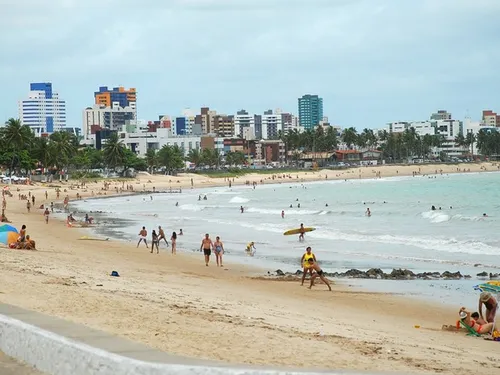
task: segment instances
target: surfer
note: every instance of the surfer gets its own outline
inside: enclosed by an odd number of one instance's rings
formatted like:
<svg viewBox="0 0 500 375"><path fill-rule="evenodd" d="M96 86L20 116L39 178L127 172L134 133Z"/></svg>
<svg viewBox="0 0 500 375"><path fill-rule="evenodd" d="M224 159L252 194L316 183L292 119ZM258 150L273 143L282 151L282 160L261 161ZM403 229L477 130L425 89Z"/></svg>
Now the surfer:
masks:
<svg viewBox="0 0 500 375"><path fill-rule="evenodd" d="M222 260L222 256L224 252L224 247L222 241L220 241L220 237L218 236L216 236L216 240L213 244L214 250L216 257L217 266L223 267Z"/></svg>
<svg viewBox="0 0 500 375"><path fill-rule="evenodd" d="M309 267L315 271L313 274L311 278L310 286L307 288L311 289L314 284L315 277L319 277L328 287L330 291L332 290L329 282L324 276L324 272L314 260L313 258L309 258L308 263L309 263Z"/></svg>
<svg viewBox="0 0 500 375"><path fill-rule="evenodd" d="M203 249L206 266L208 267L209 262L211 253L211 249L213 248L213 243L211 239L210 240L209 235L207 232L202 240L200 248L200 252Z"/></svg>
<svg viewBox="0 0 500 375"><path fill-rule="evenodd" d="M300 224L299 233L299 241L304 241L305 228L304 227L303 223Z"/></svg>
<svg viewBox="0 0 500 375"><path fill-rule="evenodd" d="M301 286L304 284L305 278L307 273L309 272L309 273L312 278L313 272L313 268L311 268L309 263L309 259L313 259L315 263L316 262L316 258L314 254L313 255L312 250L310 246L306 247L306 251L303 255L301 259L301 265L303 269L303 272Z"/></svg>
<svg viewBox="0 0 500 375"><path fill-rule="evenodd" d="M256 249L253 241L249 243L246 246L245 252L250 256L254 256L256 252Z"/></svg>
<svg viewBox="0 0 500 375"><path fill-rule="evenodd" d="M139 233L139 240L137 246L138 249L140 243L141 243L143 240L147 248L149 248L147 244L147 231L144 225Z"/></svg>

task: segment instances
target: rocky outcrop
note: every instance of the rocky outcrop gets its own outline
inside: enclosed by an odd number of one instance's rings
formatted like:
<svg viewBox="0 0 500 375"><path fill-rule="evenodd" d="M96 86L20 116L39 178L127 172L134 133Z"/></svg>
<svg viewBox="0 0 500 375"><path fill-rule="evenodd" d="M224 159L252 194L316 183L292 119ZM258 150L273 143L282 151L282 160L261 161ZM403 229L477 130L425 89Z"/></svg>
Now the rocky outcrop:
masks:
<svg viewBox="0 0 500 375"><path fill-rule="evenodd" d="M471 275L462 275L460 271L454 272L446 271L442 273L434 271L435 272L425 272L416 274L412 271L407 269L393 269L390 273L386 273L378 268L371 268L366 271L355 269L350 269L345 272L339 272L329 273L325 272L325 276L332 278L343 278L366 279L404 280L440 280L438 279L451 280L470 279ZM304 273L302 270L298 270L294 273L287 272L286 273L279 269L273 274L268 272L269 276L287 277L288 276L300 276ZM477 273L477 277L494 277L499 275L489 275L487 272Z"/></svg>

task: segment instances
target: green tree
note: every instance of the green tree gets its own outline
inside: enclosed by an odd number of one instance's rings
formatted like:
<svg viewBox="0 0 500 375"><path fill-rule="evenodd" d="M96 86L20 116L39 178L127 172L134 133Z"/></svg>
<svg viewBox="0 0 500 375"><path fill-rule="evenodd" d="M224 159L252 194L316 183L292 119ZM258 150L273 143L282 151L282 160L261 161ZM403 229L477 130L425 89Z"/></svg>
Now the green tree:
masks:
<svg viewBox="0 0 500 375"><path fill-rule="evenodd" d="M187 160L195 165L195 168L202 165L202 157L200 151L197 149L191 149L188 154L187 156Z"/></svg>
<svg viewBox="0 0 500 375"><path fill-rule="evenodd" d="M346 128L342 133L341 137L342 141L346 144L349 149L352 149L353 147L356 143L358 137L357 130L353 127L349 127L351 128Z"/></svg>
<svg viewBox="0 0 500 375"><path fill-rule="evenodd" d="M165 167L166 171L170 174L180 169L184 168L184 155L182 150L176 145L172 146L165 145L158 151L158 156L159 164Z"/></svg>
<svg viewBox="0 0 500 375"><path fill-rule="evenodd" d="M158 165L158 154L156 150L151 148L149 148L146 153L145 159L146 159L147 166L151 174L154 170Z"/></svg>
<svg viewBox="0 0 500 375"><path fill-rule="evenodd" d="M55 154L54 159L55 164L59 170L69 165L70 160L76 152L78 146L78 142L75 136L69 132L63 131L58 131L60 132L55 132L50 135L50 143L53 148Z"/></svg>
<svg viewBox="0 0 500 375"><path fill-rule="evenodd" d="M103 156L104 162L108 168L115 169L118 167L124 166L125 162L126 154L126 148L122 141L119 138L118 134L115 132L111 133L105 144L103 148Z"/></svg>

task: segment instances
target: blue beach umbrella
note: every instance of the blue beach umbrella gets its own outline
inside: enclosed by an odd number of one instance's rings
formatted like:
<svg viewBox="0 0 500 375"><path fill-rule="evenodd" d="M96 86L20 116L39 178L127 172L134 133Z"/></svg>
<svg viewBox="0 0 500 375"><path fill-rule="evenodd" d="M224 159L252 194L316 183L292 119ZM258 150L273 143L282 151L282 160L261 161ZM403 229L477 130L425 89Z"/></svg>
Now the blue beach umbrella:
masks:
<svg viewBox="0 0 500 375"><path fill-rule="evenodd" d="M0 232L12 232L19 233L17 229L16 228L12 226L7 224L4 224L0 226Z"/></svg>

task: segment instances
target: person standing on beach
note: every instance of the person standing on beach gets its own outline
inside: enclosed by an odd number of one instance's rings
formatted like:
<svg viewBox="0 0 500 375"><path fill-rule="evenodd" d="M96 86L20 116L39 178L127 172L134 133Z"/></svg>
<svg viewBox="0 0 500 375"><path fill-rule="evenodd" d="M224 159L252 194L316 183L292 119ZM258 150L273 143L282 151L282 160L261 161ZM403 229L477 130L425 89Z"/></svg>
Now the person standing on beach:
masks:
<svg viewBox="0 0 500 375"><path fill-rule="evenodd" d="M177 235L175 231L172 234L171 238L172 250L172 254L175 255L176 255L176 245Z"/></svg>
<svg viewBox="0 0 500 375"><path fill-rule="evenodd" d="M490 292L482 292L480 295L478 308L479 312L481 318L483 318L483 304L486 308L486 312L484 316L485 321L489 323L493 323L495 321L495 317L498 309L498 303L497 301Z"/></svg>
<svg viewBox="0 0 500 375"><path fill-rule="evenodd" d="M44 216L46 224L48 224L50 212L48 208L49 207L46 207L44 212Z"/></svg>
<svg viewBox="0 0 500 375"><path fill-rule="evenodd" d="M166 239L164 231L161 226L158 226L158 244L163 238L168 248L169 244L168 241Z"/></svg>
<svg viewBox="0 0 500 375"><path fill-rule="evenodd" d="M28 213L30 213L31 206L31 202L28 200L27 199L27 203L26 205Z"/></svg>
<svg viewBox="0 0 500 375"><path fill-rule="evenodd" d="M306 251L303 255L301 259L301 265L303 269L303 272L301 286L303 286L307 273L309 273L312 278L313 272L313 268L310 267L309 263L309 259L313 259L315 263L317 261L315 256L310 246L306 247Z"/></svg>
<svg viewBox="0 0 500 375"><path fill-rule="evenodd" d="M223 267L222 260L222 256L224 253L224 248L223 244L220 240L220 237L218 236L217 235L216 240L213 244L213 246L216 257L217 266Z"/></svg>
<svg viewBox="0 0 500 375"><path fill-rule="evenodd" d="M309 258L308 263L309 263L309 267L315 271L311 278L310 285L308 288L311 289L314 284L314 280L318 277L327 285L330 291L332 290L329 282L324 276L324 272L314 260L313 258Z"/></svg>
<svg viewBox="0 0 500 375"><path fill-rule="evenodd" d="M200 251L203 249L206 266L208 266L210 258L211 252L212 247L213 249L213 243L211 239L209 238L209 234L207 233L201 242Z"/></svg>
<svg viewBox="0 0 500 375"><path fill-rule="evenodd" d="M159 253L159 242L158 235L157 235L155 230L152 230L152 245L151 252L152 254L156 245L157 253L158 255Z"/></svg>
<svg viewBox="0 0 500 375"><path fill-rule="evenodd" d="M300 232L299 237L299 241L304 241L305 228L304 227L303 223L301 223L300 226L299 230Z"/></svg>
<svg viewBox="0 0 500 375"><path fill-rule="evenodd" d="M149 248L147 244L147 231L144 225L139 233L139 240L137 246L138 249L140 243L141 243L143 240L147 248Z"/></svg>

